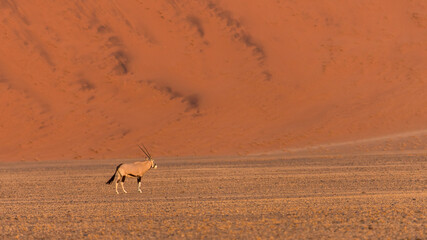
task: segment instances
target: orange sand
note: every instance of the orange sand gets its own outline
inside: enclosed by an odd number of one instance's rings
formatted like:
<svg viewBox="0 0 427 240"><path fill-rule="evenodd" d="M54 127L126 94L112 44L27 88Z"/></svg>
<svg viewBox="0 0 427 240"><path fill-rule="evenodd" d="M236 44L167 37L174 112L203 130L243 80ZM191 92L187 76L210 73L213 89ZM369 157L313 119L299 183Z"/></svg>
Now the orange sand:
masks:
<svg viewBox="0 0 427 240"><path fill-rule="evenodd" d="M113 158L136 157L141 154L135 144L144 142L155 156L196 155L230 155L277 151L331 143L347 142L413 132L423 133L421 142L409 143L425 151L427 122L427 3L423 0L405 1L243 1L136 1L22 1L2 0L0 6L0 161L21 160ZM386 150L395 150L392 143Z"/></svg>

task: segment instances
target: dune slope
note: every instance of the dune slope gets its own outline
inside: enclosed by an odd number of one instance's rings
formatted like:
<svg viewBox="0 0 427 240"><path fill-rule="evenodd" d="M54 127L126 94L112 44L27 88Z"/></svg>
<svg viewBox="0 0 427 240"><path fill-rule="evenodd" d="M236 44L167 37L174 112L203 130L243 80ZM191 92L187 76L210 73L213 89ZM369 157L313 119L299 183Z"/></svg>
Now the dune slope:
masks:
<svg viewBox="0 0 427 240"><path fill-rule="evenodd" d="M135 144L144 142L155 156L244 154L364 139L427 130L427 2L422 0L404 1L273 1L136 1L25 1L2 0L0 7L0 160L17 160L138 157L140 153Z"/></svg>

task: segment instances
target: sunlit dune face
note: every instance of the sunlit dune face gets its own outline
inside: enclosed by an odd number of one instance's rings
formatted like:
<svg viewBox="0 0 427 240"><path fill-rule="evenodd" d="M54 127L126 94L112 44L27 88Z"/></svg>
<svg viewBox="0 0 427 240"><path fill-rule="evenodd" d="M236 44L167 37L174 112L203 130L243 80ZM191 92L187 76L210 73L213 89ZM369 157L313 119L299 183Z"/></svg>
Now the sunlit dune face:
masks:
<svg viewBox="0 0 427 240"><path fill-rule="evenodd" d="M426 129L427 83L427 53L425 48L427 24L425 14L427 7L425 0L399 1L378 0L370 2L369 9L359 1L256 1L235 0L195 1L121 1L119 8L113 1L51 1L42 5L34 1L0 1L0 160L98 159L127 157L144 161L133 149L136 143L144 141L157 156L241 155L308 147L402 134ZM419 139L411 140L410 144L385 146L384 150L416 150L425 146L424 135Z"/></svg>

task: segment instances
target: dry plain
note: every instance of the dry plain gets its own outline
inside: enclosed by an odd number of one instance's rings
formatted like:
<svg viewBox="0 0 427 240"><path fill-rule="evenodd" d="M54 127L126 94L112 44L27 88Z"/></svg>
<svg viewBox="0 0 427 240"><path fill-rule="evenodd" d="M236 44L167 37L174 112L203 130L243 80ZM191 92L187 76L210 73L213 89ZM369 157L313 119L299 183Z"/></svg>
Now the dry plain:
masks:
<svg viewBox="0 0 427 240"><path fill-rule="evenodd" d="M427 203L427 157L423 155L383 155L361 156L344 156L283 158L278 157L206 158L168 158L157 160L158 169L149 171L143 179L143 194L137 193L136 179L127 179L124 185L129 194L115 194L114 185L105 185L118 163L132 160L24 162L0 163L0 239L162 239L166 238L207 239L326 239L330 238L339 239L427 239L426 207Z"/></svg>

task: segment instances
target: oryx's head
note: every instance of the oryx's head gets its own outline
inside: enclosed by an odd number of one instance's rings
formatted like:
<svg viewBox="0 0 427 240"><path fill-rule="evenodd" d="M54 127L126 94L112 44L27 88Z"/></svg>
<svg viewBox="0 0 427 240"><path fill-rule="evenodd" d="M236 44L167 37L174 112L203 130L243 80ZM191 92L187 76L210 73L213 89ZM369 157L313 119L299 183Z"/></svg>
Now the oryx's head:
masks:
<svg viewBox="0 0 427 240"><path fill-rule="evenodd" d="M145 159L149 161L151 161L151 168L157 169L155 168L157 168L157 164L154 163L154 159L152 159L151 155L148 151L144 145L142 146L145 148L142 148L142 147L138 145L139 147L144 153L147 157Z"/></svg>

